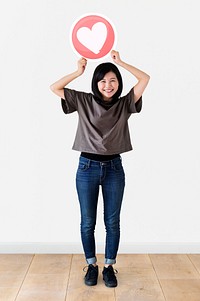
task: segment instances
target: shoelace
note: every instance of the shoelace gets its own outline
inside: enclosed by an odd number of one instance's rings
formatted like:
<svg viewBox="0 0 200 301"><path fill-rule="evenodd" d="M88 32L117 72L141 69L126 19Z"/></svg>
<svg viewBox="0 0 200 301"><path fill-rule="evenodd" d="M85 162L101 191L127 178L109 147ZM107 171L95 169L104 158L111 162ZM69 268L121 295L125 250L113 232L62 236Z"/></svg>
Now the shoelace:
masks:
<svg viewBox="0 0 200 301"><path fill-rule="evenodd" d="M86 273L88 271L89 267L90 266L85 266L83 269L84 272ZM93 267L95 268L94 265Z"/></svg>
<svg viewBox="0 0 200 301"><path fill-rule="evenodd" d="M85 266L83 269L84 272L87 272L88 268L88 266ZM113 268L114 274L118 274L118 270L114 269ZM86 271L86 269L87 269L87 270Z"/></svg>
<svg viewBox="0 0 200 301"><path fill-rule="evenodd" d="M118 274L118 270L114 269L109 269L108 268L107 273L112 276L116 274Z"/></svg>
<svg viewBox="0 0 200 301"><path fill-rule="evenodd" d="M85 266L83 269L84 272L87 272L88 268L88 266ZM86 269L87 267L87 271Z"/></svg>

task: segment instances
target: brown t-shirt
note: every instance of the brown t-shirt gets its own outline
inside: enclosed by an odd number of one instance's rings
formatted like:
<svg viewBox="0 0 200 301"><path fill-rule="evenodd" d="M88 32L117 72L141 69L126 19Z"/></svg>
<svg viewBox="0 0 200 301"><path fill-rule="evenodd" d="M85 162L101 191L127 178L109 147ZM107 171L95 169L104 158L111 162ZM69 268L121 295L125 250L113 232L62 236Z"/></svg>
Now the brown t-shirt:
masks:
<svg viewBox="0 0 200 301"><path fill-rule="evenodd" d="M135 103L133 99L133 87L128 94L122 97L107 110L96 101L92 93L88 93L72 90L73 89L64 88L65 99L61 99L62 107L65 114L68 114L77 111L79 116L79 121L74 143L72 149L83 152L108 155L118 154L132 150L129 130L128 125L128 120L131 114L140 112L142 107L142 97Z"/></svg>

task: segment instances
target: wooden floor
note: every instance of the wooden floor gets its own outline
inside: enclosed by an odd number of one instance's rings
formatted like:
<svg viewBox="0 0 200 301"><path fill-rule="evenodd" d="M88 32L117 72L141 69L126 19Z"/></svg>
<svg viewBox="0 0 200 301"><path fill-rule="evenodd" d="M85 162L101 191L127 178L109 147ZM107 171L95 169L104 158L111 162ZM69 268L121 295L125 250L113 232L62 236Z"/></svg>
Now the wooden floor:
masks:
<svg viewBox="0 0 200 301"><path fill-rule="evenodd" d="M0 255L0 301L86 301L190 301L200 301L200 254L196 255L178 254L161 254L156 255L140 254L119 254L117 260L115 267L119 273L117 274L118 284L118 288L106 288L102 280L103 255L98 255L98 262L100 270L100 274L97 286L91 287L85 286L83 282L85 261L83 255L28 255Z"/></svg>

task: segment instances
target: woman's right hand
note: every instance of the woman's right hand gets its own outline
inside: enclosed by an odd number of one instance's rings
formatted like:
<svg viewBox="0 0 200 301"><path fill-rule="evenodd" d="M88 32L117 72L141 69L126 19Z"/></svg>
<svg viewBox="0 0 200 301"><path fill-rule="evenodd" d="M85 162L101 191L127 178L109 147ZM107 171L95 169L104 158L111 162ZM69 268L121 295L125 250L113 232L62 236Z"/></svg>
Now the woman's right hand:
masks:
<svg viewBox="0 0 200 301"><path fill-rule="evenodd" d="M77 63L78 65L78 71L79 75L82 75L84 72L87 64L87 60L83 57L79 59Z"/></svg>

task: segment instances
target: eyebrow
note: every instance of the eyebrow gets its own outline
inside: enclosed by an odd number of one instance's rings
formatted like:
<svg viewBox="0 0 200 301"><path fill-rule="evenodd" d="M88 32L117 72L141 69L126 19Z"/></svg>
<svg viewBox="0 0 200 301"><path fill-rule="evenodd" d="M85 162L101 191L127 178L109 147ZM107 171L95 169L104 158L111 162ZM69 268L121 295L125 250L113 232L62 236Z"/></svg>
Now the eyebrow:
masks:
<svg viewBox="0 0 200 301"><path fill-rule="evenodd" d="M109 78L109 80L116 79L118 78L116 77L111 77L113 78ZM105 78L101 79L103 80L107 79Z"/></svg>

